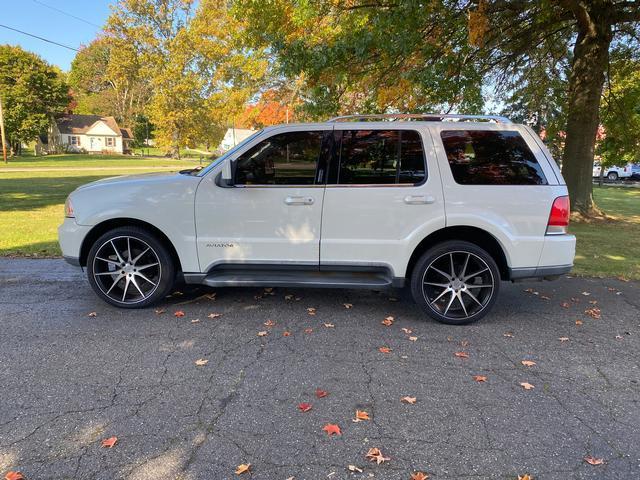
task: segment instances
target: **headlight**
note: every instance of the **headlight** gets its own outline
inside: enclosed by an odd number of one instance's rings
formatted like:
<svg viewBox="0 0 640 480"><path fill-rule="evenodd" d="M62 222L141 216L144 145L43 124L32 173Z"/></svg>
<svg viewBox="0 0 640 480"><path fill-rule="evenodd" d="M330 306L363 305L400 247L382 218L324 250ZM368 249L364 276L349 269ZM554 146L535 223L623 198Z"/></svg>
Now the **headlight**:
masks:
<svg viewBox="0 0 640 480"><path fill-rule="evenodd" d="M67 197L65 204L64 211L65 209L65 217L70 218L75 218L75 216L73 206L71 202L70 197Z"/></svg>

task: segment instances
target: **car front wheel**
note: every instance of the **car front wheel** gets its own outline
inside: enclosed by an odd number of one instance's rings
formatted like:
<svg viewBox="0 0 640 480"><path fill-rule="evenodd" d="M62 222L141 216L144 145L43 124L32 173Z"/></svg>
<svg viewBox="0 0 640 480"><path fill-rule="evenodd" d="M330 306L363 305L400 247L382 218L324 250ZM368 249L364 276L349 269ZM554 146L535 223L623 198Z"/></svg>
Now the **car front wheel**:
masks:
<svg viewBox="0 0 640 480"><path fill-rule="evenodd" d="M500 276L498 268L492 257L483 249L471 243L462 241L447 241L433 247L423 254L414 267L411 279L412 296L427 314L439 322L455 325L461 325L475 322L487 314L495 302L499 289Z"/></svg>
<svg viewBox="0 0 640 480"><path fill-rule="evenodd" d="M89 252L87 262L87 273L90 285L98 296L110 304L124 308L143 308L158 302L171 292L175 276L175 267L168 249L155 237L143 229L136 227L120 227L105 233L93 244Z"/></svg>
<svg viewBox="0 0 640 480"><path fill-rule="evenodd" d="M618 173L616 172L609 172L607 176L607 177L610 181L614 181L618 180Z"/></svg>

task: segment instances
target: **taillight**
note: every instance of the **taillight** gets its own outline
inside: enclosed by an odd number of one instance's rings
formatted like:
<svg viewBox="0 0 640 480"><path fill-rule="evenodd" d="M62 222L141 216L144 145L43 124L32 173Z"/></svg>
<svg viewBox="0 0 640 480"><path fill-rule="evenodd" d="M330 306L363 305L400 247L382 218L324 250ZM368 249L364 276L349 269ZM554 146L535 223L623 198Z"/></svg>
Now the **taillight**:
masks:
<svg viewBox="0 0 640 480"><path fill-rule="evenodd" d="M570 207L569 196L562 196L556 198L553 203L550 214L547 227L546 234L550 235L567 233L567 228L569 224Z"/></svg>

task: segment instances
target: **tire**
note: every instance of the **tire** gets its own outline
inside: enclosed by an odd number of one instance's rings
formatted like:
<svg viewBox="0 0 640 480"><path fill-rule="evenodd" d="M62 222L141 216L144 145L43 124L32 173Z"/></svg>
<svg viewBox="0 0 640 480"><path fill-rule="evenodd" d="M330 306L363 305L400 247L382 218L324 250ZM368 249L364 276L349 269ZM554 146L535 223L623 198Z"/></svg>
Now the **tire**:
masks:
<svg viewBox="0 0 640 480"><path fill-rule="evenodd" d="M87 260L87 276L92 289L101 299L114 306L131 309L148 307L164 299L171 291L176 275L174 263L168 250L162 242L142 228L136 227L119 227L107 232L97 239L90 249Z"/></svg>
<svg viewBox="0 0 640 480"><path fill-rule="evenodd" d="M422 255L416 263L411 276L411 291L415 302L432 318L439 322L452 325L462 325L476 322L485 316L491 310L499 292L500 274L496 262L486 251L474 244L464 241L452 240L435 245ZM453 276L451 273L453 264Z"/></svg>
<svg viewBox="0 0 640 480"><path fill-rule="evenodd" d="M610 172L607 174L607 178L611 181L617 181L619 177L617 172Z"/></svg>

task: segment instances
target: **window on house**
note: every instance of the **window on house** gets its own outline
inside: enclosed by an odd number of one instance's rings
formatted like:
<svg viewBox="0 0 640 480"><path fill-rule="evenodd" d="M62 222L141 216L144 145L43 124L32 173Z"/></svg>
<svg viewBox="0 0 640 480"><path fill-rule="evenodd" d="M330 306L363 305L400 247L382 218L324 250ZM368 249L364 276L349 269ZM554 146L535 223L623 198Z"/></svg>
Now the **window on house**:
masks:
<svg viewBox="0 0 640 480"><path fill-rule="evenodd" d="M78 136L68 136L68 143L71 145L79 145L80 143L79 139L80 140Z"/></svg>
<svg viewBox="0 0 640 480"><path fill-rule="evenodd" d="M106 137L106 140L105 145L108 147L114 147L115 145L115 138L111 137Z"/></svg>

